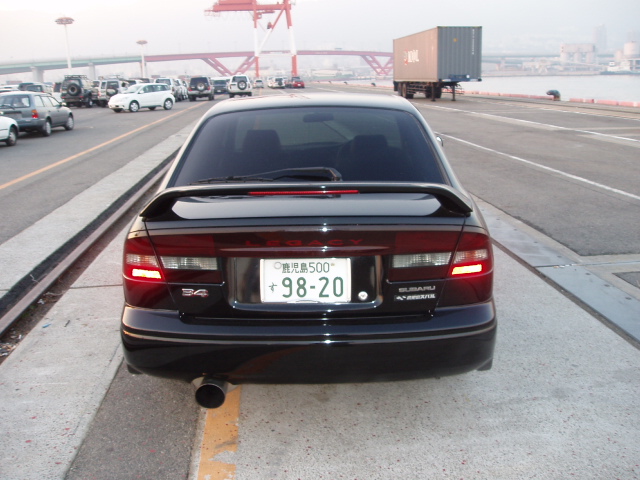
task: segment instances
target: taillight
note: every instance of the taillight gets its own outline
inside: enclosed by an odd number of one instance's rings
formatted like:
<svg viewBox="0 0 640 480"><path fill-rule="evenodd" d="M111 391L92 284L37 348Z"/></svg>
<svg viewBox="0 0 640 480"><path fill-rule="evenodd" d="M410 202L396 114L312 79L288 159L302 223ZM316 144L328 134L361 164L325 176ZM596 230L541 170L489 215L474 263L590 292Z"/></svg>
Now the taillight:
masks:
<svg viewBox="0 0 640 480"><path fill-rule="evenodd" d="M35 109L34 108L31 112L31 117L34 119L38 119L39 117L38 111Z"/></svg>
<svg viewBox="0 0 640 480"><path fill-rule="evenodd" d="M138 234L132 234L127 240L125 245L124 268L125 277L139 280L196 283L221 283L222 277L219 268L218 259L214 256L213 241L212 236L194 235L157 235L150 237Z"/></svg>
<svg viewBox="0 0 640 480"><path fill-rule="evenodd" d="M396 233L394 251L390 261L390 269L388 275L389 281L408 281L442 279L446 277L450 267L451 259L460 235L459 230L455 229L450 231L437 230L433 231L413 231Z"/></svg>
<svg viewBox="0 0 640 480"><path fill-rule="evenodd" d="M461 235L457 232L449 231L437 231L435 232L401 232L396 235L396 251L403 251L408 253L392 255L388 277L389 281L414 281L439 279L477 275L490 272L492 268L490 244L489 238L485 233L464 231Z"/></svg>
<svg viewBox="0 0 640 480"><path fill-rule="evenodd" d="M125 242L125 247L123 267L123 273L125 277L131 279L155 281L159 281L164 279L159 263L148 237L144 236L132 236Z"/></svg>
<svg viewBox="0 0 640 480"><path fill-rule="evenodd" d="M462 235L452 262L450 276L455 277L481 274L490 272L492 269L491 246L489 237L484 233L465 231Z"/></svg>

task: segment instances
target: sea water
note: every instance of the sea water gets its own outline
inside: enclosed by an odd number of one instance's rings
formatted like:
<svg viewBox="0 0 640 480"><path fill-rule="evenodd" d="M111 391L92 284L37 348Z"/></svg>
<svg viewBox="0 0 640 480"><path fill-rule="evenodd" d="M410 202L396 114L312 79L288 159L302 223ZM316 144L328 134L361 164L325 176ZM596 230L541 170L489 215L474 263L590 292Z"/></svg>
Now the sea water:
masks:
<svg viewBox="0 0 640 480"><path fill-rule="evenodd" d="M636 74L629 75L578 75L538 76L485 76L481 82L461 82L460 85L464 91L473 92L477 91L482 92L544 96L548 90L556 90L560 92L562 100L568 100L572 98L590 100L608 100L628 102L640 102L640 75ZM371 80L379 86L392 86L392 80Z"/></svg>
<svg viewBox="0 0 640 480"><path fill-rule="evenodd" d="M556 90L560 92L562 100L567 100L571 98L601 100L609 100L631 102L640 102L640 75L634 74L630 75L579 75L545 76L486 77L480 82L470 82L460 83L465 91L479 91L495 93L502 93L532 95L545 95L548 90Z"/></svg>

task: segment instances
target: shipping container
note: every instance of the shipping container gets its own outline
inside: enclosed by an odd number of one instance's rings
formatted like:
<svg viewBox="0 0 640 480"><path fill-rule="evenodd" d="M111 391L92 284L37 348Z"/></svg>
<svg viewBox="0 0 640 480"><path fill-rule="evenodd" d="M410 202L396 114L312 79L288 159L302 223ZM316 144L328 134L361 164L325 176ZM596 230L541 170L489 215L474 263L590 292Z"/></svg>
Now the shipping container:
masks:
<svg viewBox="0 0 640 480"><path fill-rule="evenodd" d="M393 40L394 68L394 90L406 98L413 98L414 93L422 93L433 100L440 97L444 88L451 89L455 100L455 92L460 82L481 81L482 27L476 26L439 26L432 29Z"/></svg>

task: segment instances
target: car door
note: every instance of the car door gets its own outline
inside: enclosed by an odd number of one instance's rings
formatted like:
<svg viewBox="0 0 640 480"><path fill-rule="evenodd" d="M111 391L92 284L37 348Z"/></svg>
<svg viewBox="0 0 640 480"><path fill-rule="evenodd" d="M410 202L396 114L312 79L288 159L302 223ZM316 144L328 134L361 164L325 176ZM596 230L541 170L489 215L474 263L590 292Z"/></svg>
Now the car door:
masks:
<svg viewBox="0 0 640 480"><path fill-rule="evenodd" d="M161 106L163 105L165 99L168 95L172 93L171 91L171 87L169 85L163 84L159 84L154 86L156 90L156 101L157 101L156 105Z"/></svg>
<svg viewBox="0 0 640 480"><path fill-rule="evenodd" d="M48 95L43 95L38 97L40 97L49 116L51 120L53 126L60 126L65 124L67 120L66 113L61 110L61 104L54 98Z"/></svg>
<svg viewBox="0 0 640 480"><path fill-rule="evenodd" d="M136 99L141 107L148 107L153 105L152 101L154 92L153 85L145 85L139 90L137 96L136 94Z"/></svg>

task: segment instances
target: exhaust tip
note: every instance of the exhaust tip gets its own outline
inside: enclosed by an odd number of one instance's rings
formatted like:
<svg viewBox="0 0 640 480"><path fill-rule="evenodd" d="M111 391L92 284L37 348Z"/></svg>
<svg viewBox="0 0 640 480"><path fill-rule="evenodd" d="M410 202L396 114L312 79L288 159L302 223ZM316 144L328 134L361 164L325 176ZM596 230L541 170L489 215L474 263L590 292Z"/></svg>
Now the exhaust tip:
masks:
<svg viewBox="0 0 640 480"><path fill-rule="evenodd" d="M209 409L221 407L225 400L229 384L226 382L218 380L205 378L201 381L200 385L196 387L195 398L197 403L201 406Z"/></svg>

